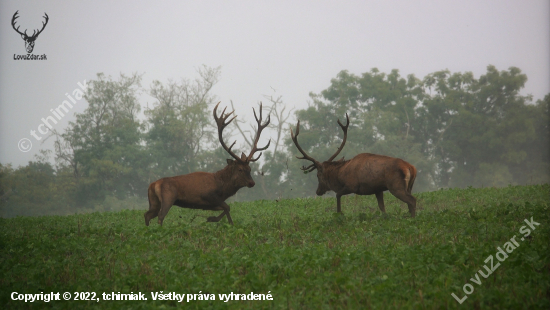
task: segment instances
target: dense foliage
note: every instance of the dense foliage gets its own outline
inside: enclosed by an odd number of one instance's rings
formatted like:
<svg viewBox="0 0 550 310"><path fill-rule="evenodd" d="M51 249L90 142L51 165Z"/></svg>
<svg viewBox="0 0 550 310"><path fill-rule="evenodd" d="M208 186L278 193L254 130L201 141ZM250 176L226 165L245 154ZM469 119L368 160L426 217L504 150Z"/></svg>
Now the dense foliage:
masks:
<svg viewBox="0 0 550 310"><path fill-rule="evenodd" d="M335 198L306 198L232 203L232 214L235 225L231 227L227 222L207 223L204 218L214 213L173 207L162 226L155 224L145 227L142 211L99 212L67 216L21 217L0 220L0 303L7 309L48 308L71 309L143 309L176 307L194 309L515 309L550 309L550 251L548 240L550 233L549 185L451 189L416 194L418 201L417 218L410 218L405 204L387 194L387 216L380 215L374 196L346 196L343 200L344 215L335 214ZM75 301L27 302L10 300L12 292L27 294L71 292L94 292L99 301ZM151 293L215 294L215 301L154 301ZM219 294L271 293L274 301L219 301ZM101 298L103 293L143 293L148 301L106 301ZM520 244L503 261L499 260L498 248L504 249L512 237ZM487 274L484 264L491 268L488 256L501 265L486 278L478 274L480 270ZM527 235L522 230L531 219L539 224ZM459 298L468 297L461 306L451 294Z"/></svg>
<svg viewBox="0 0 550 310"><path fill-rule="evenodd" d="M446 70L429 74L421 80L412 75L403 78L396 69L387 74L374 69L357 76L343 70L332 80L329 87L319 93L310 93L311 103L307 109L294 111L301 124L300 143L308 153L320 161L327 160L341 142L342 133L336 122L348 113L351 121L347 143L342 153L348 159L359 153L368 152L402 158L418 168L414 191L422 191L458 187L496 187L521 184L538 184L550 182L550 111L550 94L540 101L520 94L528 78L517 68L500 71L489 65L485 74L476 79L472 73L452 73ZM219 145L211 113L216 100L211 90L220 78L220 68L201 67L196 80L169 81L165 83L154 81L147 92L155 101L144 110L145 119L139 117L143 105L138 99L143 90L140 75L121 75L118 81L100 74L91 82L84 97L89 106L62 132L52 132L52 138L56 140L52 164L47 151L24 167L15 168L5 163L0 164L0 216L7 217L18 215L63 214L85 211L119 209L121 205L132 205L135 200L146 200L147 185L156 179L198 171L213 172L222 168L228 155ZM234 200L276 199L313 196L317 181L314 174L303 174L299 168L306 163L295 158L296 150L290 139L288 128L296 124L281 97L267 97L264 113L271 112L272 123L266 133L273 138L272 146L252 168L257 185L252 189L241 189ZM241 135L245 142L237 149L250 150L250 136L255 129L247 130L248 121L233 122L233 135Z"/></svg>

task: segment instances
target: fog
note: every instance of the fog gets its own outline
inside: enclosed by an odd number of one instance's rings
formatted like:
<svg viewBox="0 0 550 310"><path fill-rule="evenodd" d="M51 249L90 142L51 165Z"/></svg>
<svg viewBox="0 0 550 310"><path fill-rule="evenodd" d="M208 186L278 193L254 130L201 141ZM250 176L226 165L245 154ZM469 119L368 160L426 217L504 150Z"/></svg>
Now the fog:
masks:
<svg viewBox="0 0 550 310"><path fill-rule="evenodd" d="M117 78L120 73L144 73L142 84L146 89L154 79L165 83L169 80L194 79L199 66L221 67L221 78L211 92L223 103L228 104L231 99L241 115L252 112L249 107L271 95L282 96L286 105L300 109L307 107L310 92L319 92L329 86L330 80L342 69L358 74L376 67L383 73L398 68L402 75L414 74L420 78L431 72L448 69L452 72L472 72L479 77L490 63L503 71L514 65L529 77L523 92L541 100L550 89L550 3L542 1L468 1L452 2L430 1L298 1L240 1L236 3L217 1L99 1L81 1L68 3L59 1L21 2L1 2L0 89L0 162L24 165L43 149L53 149L52 138L42 144L29 134L51 114L50 109L58 106L82 81L94 79L98 71ZM14 55L26 54L23 40L9 24L16 10L19 14L17 25L31 33L42 26L44 11L49 15L49 23L37 38L33 54L47 56L47 60L35 61L14 60ZM83 102L77 104L54 128L62 132L70 120L74 122L74 113L83 112L87 105ZM26 137L33 143L31 151L23 153L18 148L18 141ZM141 103L144 107L154 101L144 93Z"/></svg>

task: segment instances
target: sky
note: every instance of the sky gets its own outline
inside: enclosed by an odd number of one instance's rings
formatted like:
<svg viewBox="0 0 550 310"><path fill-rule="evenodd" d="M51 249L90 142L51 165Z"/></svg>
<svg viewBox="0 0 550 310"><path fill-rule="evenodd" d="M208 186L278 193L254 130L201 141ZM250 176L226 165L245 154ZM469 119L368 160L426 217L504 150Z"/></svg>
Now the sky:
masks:
<svg viewBox="0 0 550 310"><path fill-rule="evenodd" d="M550 0L514 1L415 1L257 1L0 1L0 164L10 163L15 167L28 164L40 150L53 149L53 140L38 132L42 119L53 115L49 110L57 107L85 81L93 80L100 71L116 80L120 74L143 73L142 84L146 90L154 79L164 82L198 78L197 69L203 65L221 68L221 79L211 91L224 106L233 101L240 119L245 120L253 113L251 108L268 96L280 97L288 108L302 109L308 106L310 92L318 93L330 86L330 82L342 69L358 75L375 67L386 73L398 68L402 76L413 74L419 78L436 71L447 69L453 72L473 72L476 78L485 73L488 65L494 65L499 71L518 66L528 78L523 94L532 95L535 101L550 93ZM19 16L16 22L22 31L42 28L44 12L49 18L47 25L36 39L33 55L46 55L47 60L15 60L20 55L26 55L24 40L10 25L16 10ZM61 133L74 118L74 114L85 111L86 103L82 98L52 127ZM145 93L140 98L143 108L155 101Z"/></svg>

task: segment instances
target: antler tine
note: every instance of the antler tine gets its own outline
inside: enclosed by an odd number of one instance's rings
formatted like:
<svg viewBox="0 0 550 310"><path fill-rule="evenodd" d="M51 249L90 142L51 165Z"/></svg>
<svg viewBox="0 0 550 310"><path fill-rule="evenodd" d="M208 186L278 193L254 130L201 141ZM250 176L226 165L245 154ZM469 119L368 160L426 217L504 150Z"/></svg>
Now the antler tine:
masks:
<svg viewBox="0 0 550 310"><path fill-rule="evenodd" d="M257 148L256 151L263 151L265 150L269 147L271 140L270 138L269 140L266 146L265 146L261 148Z"/></svg>
<svg viewBox="0 0 550 310"><path fill-rule="evenodd" d="M344 137L342 142L340 146L334 155L333 155L327 160L330 162L335 158L336 158L343 148L346 142L347 138L347 132L349 125L349 117L347 113L346 114L347 123L345 126L341 123L339 119L338 120L337 122L342 129L344 133Z"/></svg>
<svg viewBox="0 0 550 310"><path fill-rule="evenodd" d="M247 161L251 162L255 162L260 158L263 153L259 153L259 154L256 158L252 158L249 160Z"/></svg>
<svg viewBox="0 0 550 310"><path fill-rule="evenodd" d="M256 149L255 152L259 151L263 151L267 149L269 147L271 140L271 138L268 142L268 143L265 147L259 148ZM254 159L247 160L250 162L255 162L261 157L262 153L261 153Z"/></svg>
<svg viewBox="0 0 550 310"><path fill-rule="evenodd" d="M265 125L261 125L262 118L262 104L260 101L260 113L259 111L260 116L259 121L254 108L253 109L254 116L258 124L258 128L261 128L262 130L269 125L270 121L270 114L268 114L268 117L266 123L263 124Z"/></svg>
<svg viewBox="0 0 550 310"><path fill-rule="evenodd" d="M228 152L233 153L231 151L232 147L236 144L236 140L229 146L228 151Z"/></svg>
<svg viewBox="0 0 550 310"><path fill-rule="evenodd" d="M255 118L258 123L260 123L262 119L262 104L260 101L260 120L258 120L254 107L253 109L253 113Z"/></svg>
<svg viewBox="0 0 550 310"><path fill-rule="evenodd" d="M265 150L269 147L271 139L269 141L267 145L261 148L258 148L257 144L258 144L261 133L269 124L270 122L270 113L265 123L262 126L262 104L260 101L260 113L259 111L260 116L258 120L258 118L254 108L253 109L254 116L258 125L256 136L254 140L252 149L246 160L248 162L254 162L258 160L260 158L261 154L256 158L254 160L253 156L256 152Z"/></svg>
<svg viewBox="0 0 550 310"><path fill-rule="evenodd" d="M344 127L338 118L337 122L343 130L347 133L347 130L349 126L349 117L347 113L346 114L346 118L347 122L345 126Z"/></svg>
<svg viewBox="0 0 550 310"><path fill-rule="evenodd" d="M224 115L227 107L222 111L222 113L218 119L217 113L217 109L219 105L221 102L219 102L215 107L213 111L213 115L217 125L218 129L218 135L220 143L225 150L235 159L239 162L243 163L243 160L234 153L231 150L234 145L235 145L236 141L232 143L230 147L228 148L226 144L224 143L222 135L223 129L229 124L236 118L236 115L227 122L226 121L229 116L235 112L233 111L226 115Z"/></svg>
<svg viewBox="0 0 550 310"><path fill-rule="evenodd" d="M309 172L313 171L317 166L319 164L318 161L306 154L304 150L302 149L297 140L297 136L299 135L300 124L300 120L298 120L296 128L296 134L293 133L292 127L290 127L291 135L291 137L295 145L300 152L303 156L304 157L301 157L295 156L299 159L305 159L310 161L314 163L305 169L310 169ZM315 168L309 168L313 166Z"/></svg>
<svg viewBox="0 0 550 310"><path fill-rule="evenodd" d="M230 118L228 117L236 111L234 111L230 112L229 114L225 115L225 111L227 108L226 106L218 119L217 114L217 108L219 104L218 102L214 110L214 117L217 123L219 123L222 125L222 129L224 128L234 120L237 116L236 114L235 116L228 121L226 123L227 118ZM221 119L221 121L218 120Z"/></svg>
<svg viewBox="0 0 550 310"><path fill-rule="evenodd" d="M303 166L300 169L304 171L310 172L316 169L315 164L311 164L311 165L307 167Z"/></svg>
<svg viewBox="0 0 550 310"><path fill-rule="evenodd" d="M229 121L225 121L236 111L233 111L224 116L222 113L222 115L224 123L224 128L234 120L237 116L238 115L234 115Z"/></svg>

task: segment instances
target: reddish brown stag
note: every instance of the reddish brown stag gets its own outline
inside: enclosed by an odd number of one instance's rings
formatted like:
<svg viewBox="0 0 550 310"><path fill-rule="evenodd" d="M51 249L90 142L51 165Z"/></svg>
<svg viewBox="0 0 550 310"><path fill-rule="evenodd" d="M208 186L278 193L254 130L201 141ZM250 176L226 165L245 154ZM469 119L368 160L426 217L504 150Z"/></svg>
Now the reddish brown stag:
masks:
<svg viewBox="0 0 550 310"><path fill-rule="evenodd" d="M407 204L411 216L415 218L416 198L411 193L417 171L415 167L401 159L381 155L366 153L359 154L350 160L341 159L337 161L333 161L343 148L346 142L349 123L349 118L346 113L347 124L345 126L338 120L339 125L345 134L343 140L337 151L326 161L321 163L307 154L300 146L297 140L301 123L298 119L295 136L291 127L291 137L297 148L303 156L296 158L309 160L313 163L307 167L303 166L301 169L307 172L317 169L318 187L315 193L320 196L331 190L336 193L337 203L337 212L341 212L341 196L349 194L368 195L375 194L381 211L385 214L385 208L383 198L383 192L389 190L393 195Z"/></svg>
<svg viewBox="0 0 550 310"><path fill-rule="evenodd" d="M260 115L259 120L254 110L254 114L258 127L252 149L247 157L243 152L240 158L231 151L236 141L228 148L224 142L222 136L223 129L235 119L236 115L228 121L227 120L234 112L226 114L224 109L220 117L217 116L218 103L212 112L217 125L220 144L234 159L227 159L227 166L221 170L214 173L198 172L172 177L162 178L150 184L148 189L149 209L144 215L146 225L149 225L150 220L158 216L158 222L161 226L163 221L173 204L183 208L223 211L219 216L212 216L207 218L207 222L218 222L226 215L229 223L234 224L230 215L230 206L224 201L233 195L241 188L246 186L250 188L256 185L250 174L251 169L249 164L258 160L262 153L253 159L255 152L266 150L269 146L270 140L265 147L259 148L257 146L262 130L267 127L270 121L269 114L266 122L262 125L262 106L260 105Z"/></svg>

